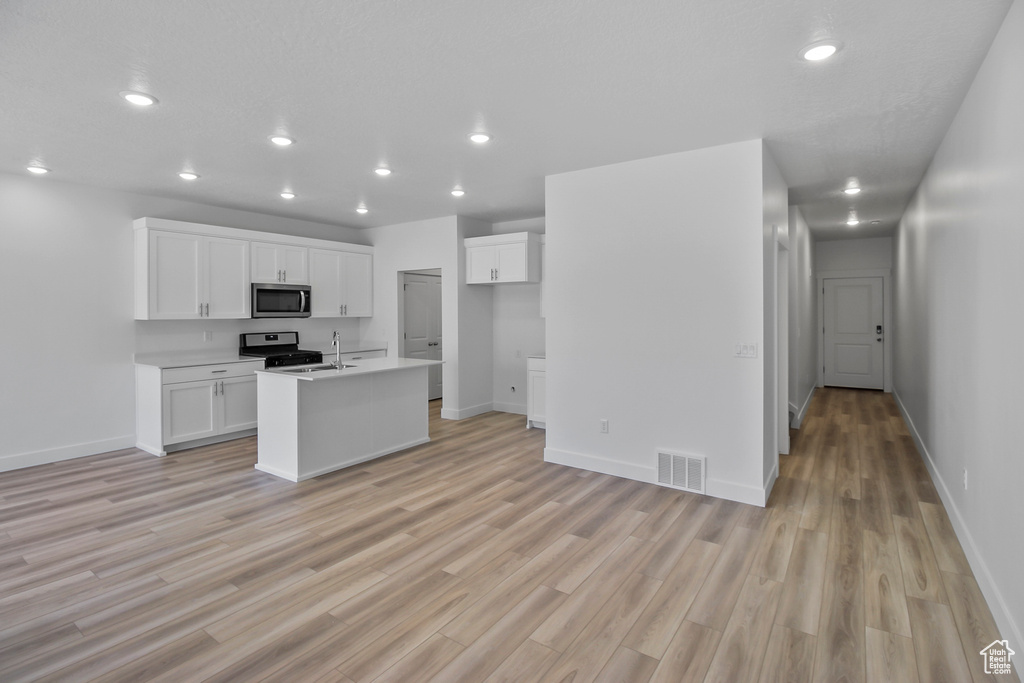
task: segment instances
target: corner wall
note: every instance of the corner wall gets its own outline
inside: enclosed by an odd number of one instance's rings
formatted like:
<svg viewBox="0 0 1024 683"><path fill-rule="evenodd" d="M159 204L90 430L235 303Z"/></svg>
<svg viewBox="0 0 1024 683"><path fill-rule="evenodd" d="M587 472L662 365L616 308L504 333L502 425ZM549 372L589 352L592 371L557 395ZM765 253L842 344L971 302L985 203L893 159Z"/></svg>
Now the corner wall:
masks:
<svg viewBox="0 0 1024 683"><path fill-rule="evenodd" d="M658 447L707 456L707 494L763 505L764 398L763 393L764 358L734 358L736 342L763 343L763 227L762 142L755 140L547 177L546 184L546 288L547 374L547 460L644 481L656 481ZM609 432L600 433L601 419L609 420Z"/></svg>
<svg viewBox="0 0 1024 683"><path fill-rule="evenodd" d="M1024 230L1020 229L1024 208L1024 83L1019 70L1024 61L1024 4L1014 3L958 113L899 226L895 240L895 396L929 468L982 591L1004 637L1020 652L1024 614L1024 584L1020 579L1024 548L1013 527L1024 515L1024 465L1019 426L1024 407L1021 380L1024 376L1024 355L1014 352L1024 330L1020 299L1024 286Z"/></svg>
<svg viewBox="0 0 1024 683"><path fill-rule="evenodd" d="M789 410L795 415L791 426L799 428L808 407L816 386L818 361L817 328L817 290L814 272L814 244L811 239L808 225L797 207L791 207L789 216L790 232L789 294L790 298L789 315Z"/></svg>

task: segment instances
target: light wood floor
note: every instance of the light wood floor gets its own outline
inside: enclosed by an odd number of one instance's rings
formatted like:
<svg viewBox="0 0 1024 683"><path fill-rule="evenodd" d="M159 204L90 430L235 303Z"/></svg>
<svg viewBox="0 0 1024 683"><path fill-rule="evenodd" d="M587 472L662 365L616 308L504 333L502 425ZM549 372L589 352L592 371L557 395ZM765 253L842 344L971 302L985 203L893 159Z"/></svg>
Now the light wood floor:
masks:
<svg viewBox="0 0 1024 683"><path fill-rule="evenodd" d="M431 444L296 485L256 471L254 437L159 458L129 450L0 474L0 681L224 681L607 681L611 682L748 681L984 681L979 650L999 635L934 488L889 395L830 388L818 391L765 510L542 462L544 431L524 429L525 418L496 412L460 422L442 421L432 404Z"/></svg>

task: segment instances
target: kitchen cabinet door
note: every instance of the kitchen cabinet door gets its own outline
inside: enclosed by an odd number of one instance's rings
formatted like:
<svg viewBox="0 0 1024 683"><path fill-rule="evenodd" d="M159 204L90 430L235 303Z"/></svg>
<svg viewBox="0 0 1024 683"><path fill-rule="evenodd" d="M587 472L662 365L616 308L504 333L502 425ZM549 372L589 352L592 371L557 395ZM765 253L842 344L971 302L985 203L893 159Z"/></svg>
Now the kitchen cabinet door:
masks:
<svg viewBox="0 0 1024 683"><path fill-rule="evenodd" d="M316 249L309 249L310 267L310 282L312 290L311 317L372 317L372 254Z"/></svg>
<svg viewBox="0 0 1024 683"><path fill-rule="evenodd" d="M341 252L318 249L309 249L311 297L311 317L340 317L342 309L342 263Z"/></svg>
<svg viewBox="0 0 1024 683"><path fill-rule="evenodd" d="M250 246L252 263L251 276L252 282L267 283L279 282L297 284L308 284L309 280L308 265L308 249L303 247L261 242L252 242Z"/></svg>
<svg viewBox="0 0 1024 683"><path fill-rule="evenodd" d="M148 287L148 319L189 319L201 317L201 307L205 302L203 287L204 282L203 271L205 267L205 246L204 237L181 233L152 231L149 237L148 253L142 256L148 259L148 282L142 285Z"/></svg>
<svg viewBox="0 0 1024 683"><path fill-rule="evenodd" d="M372 317L373 313L372 296L373 283L372 264L373 255L360 253L346 252L344 259L344 290L343 294L344 314L348 317Z"/></svg>
<svg viewBox="0 0 1024 683"><path fill-rule="evenodd" d="M496 259L496 252L493 246L467 247L466 253L467 284L488 284L494 282L494 270L497 264Z"/></svg>
<svg viewBox="0 0 1024 683"><path fill-rule="evenodd" d="M204 238L206 251L206 300L208 304L203 317L229 319L250 318L249 244L245 241L225 238Z"/></svg>
<svg viewBox="0 0 1024 683"><path fill-rule="evenodd" d="M496 282L524 282L528 279L527 256L527 243L520 243L495 245Z"/></svg>
<svg viewBox="0 0 1024 683"><path fill-rule="evenodd" d="M250 376L225 379L220 382L221 416L218 426L221 433L233 432L257 427L257 376Z"/></svg>
<svg viewBox="0 0 1024 683"><path fill-rule="evenodd" d="M219 381L199 381L167 385L163 385L163 443L169 444L203 438L216 435L219 431L217 397L214 392L219 385Z"/></svg>

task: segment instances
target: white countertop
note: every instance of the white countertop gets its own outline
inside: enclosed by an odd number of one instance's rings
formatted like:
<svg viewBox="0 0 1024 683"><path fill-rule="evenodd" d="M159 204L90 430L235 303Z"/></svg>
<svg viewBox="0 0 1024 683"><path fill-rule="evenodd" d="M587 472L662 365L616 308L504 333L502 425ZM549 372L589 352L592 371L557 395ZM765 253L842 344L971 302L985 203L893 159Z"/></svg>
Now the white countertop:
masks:
<svg viewBox="0 0 1024 683"><path fill-rule="evenodd" d="M239 356L237 349L213 349L182 352L175 352L171 351L140 354L134 354L134 364L153 366L163 369L170 368L217 364L262 361L261 357ZM342 343L341 353L366 352L382 350L386 351L387 346L386 342L368 342ZM319 344L312 344L308 346L300 343L300 347L322 352L326 361L335 351L329 344L325 347Z"/></svg>
<svg viewBox="0 0 1024 683"><path fill-rule="evenodd" d="M341 369L329 369L310 372L288 372L302 366L256 370L256 374L282 376L299 380L316 381L334 379L414 368L440 364L444 361L402 358L377 358L361 360L342 364L355 366Z"/></svg>

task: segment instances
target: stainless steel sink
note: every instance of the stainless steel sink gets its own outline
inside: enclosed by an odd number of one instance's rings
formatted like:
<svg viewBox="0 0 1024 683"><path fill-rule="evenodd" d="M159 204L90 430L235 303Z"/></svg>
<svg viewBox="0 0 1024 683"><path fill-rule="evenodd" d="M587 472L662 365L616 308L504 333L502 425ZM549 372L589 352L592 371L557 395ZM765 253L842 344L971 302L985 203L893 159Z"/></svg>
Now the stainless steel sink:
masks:
<svg viewBox="0 0 1024 683"><path fill-rule="evenodd" d="M307 373L328 370L352 368L358 366L343 364L339 368L332 364L323 364L321 365L307 366L291 368L285 368L281 371L288 373Z"/></svg>

